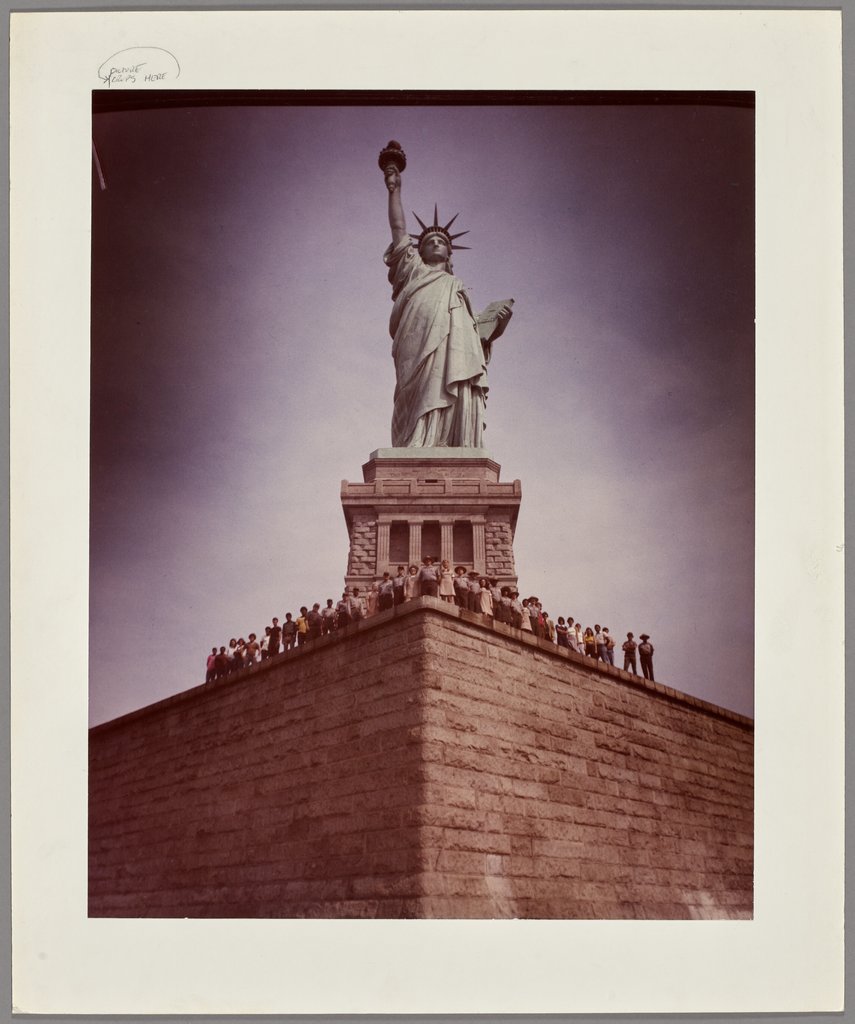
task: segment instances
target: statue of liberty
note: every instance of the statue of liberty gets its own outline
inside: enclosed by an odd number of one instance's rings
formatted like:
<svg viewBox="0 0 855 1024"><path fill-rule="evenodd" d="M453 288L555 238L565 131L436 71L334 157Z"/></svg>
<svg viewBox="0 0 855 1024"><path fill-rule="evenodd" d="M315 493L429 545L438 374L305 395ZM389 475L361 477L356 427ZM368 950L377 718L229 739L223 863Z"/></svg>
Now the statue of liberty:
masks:
<svg viewBox="0 0 855 1024"><path fill-rule="evenodd" d="M511 316L513 300L493 303L476 316L472 310L464 283L452 273L451 251L468 247L454 245L455 240L468 232L449 234L455 218L440 227L436 206L431 226L416 217L422 230L415 240L408 234L401 199L401 174L407 163L399 144L393 141L381 152L379 160L388 191L388 210L392 241L384 256L392 289L393 307L390 322L396 378L392 424L393 447L432 447L483 448L484 414L487 395L487 370L492 344L504 331Z"/></svg>

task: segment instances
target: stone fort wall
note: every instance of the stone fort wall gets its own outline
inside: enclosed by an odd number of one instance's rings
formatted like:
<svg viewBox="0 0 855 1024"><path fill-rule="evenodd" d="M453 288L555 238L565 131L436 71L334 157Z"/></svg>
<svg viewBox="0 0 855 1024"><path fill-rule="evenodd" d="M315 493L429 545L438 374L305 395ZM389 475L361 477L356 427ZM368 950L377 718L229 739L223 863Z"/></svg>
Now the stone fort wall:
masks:
<svg viewBox="0 0 855 1024"><path fill-rule="evenodd" d="M101 726L90 732L90 915L171 917L720 918L751 917L753 873L753 723L748 719L555 647L485 618L424 597L227 680L191 690Z"/></svg>

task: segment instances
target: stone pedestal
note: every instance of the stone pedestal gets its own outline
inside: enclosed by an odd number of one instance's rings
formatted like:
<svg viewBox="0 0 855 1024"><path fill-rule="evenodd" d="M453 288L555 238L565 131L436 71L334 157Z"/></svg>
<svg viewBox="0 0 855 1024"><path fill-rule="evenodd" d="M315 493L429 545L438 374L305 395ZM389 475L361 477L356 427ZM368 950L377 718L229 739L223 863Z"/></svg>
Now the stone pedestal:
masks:
<svg viewBox="0 0 855 1024"><path fill-rule="evenodd" d="M146 918L624 919L751 918L753 910L753 723L741 716L435 599L425 596L352 625L216 683L198 686L89 731L89 917Z"/></svg>
<svg viewBox="0 0 855 1024"><path fill-rule="evenodd" d="M394 577L398 565L420 564L426 554L497 580L501 586L518 584L512 545L522 496L520 481L500 483L500 467L485 449L421 448L388 448L374 451L362 468L364 483L341 482L341 500L351 542L344 585L364 589L388 571Z"/></svg>

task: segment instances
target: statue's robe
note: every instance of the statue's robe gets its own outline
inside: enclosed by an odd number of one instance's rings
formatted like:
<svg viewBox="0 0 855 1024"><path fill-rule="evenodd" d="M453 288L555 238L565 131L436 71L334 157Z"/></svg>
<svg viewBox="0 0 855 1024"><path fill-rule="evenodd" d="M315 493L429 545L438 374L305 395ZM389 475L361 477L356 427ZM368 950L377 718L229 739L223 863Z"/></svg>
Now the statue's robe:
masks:
<svg viewBox="0 0 855 1024"><path fill-rule="evenodd" d="M393 339L392 353L396 370L396 383L392 424L392 445L398 447L482 447L490 342L482 340L463 282L442 268L432 267L423 262L409 235L405 235L396 245L390 245L384 256L392 289L393 308L390 320L390 333Z"/></svg>

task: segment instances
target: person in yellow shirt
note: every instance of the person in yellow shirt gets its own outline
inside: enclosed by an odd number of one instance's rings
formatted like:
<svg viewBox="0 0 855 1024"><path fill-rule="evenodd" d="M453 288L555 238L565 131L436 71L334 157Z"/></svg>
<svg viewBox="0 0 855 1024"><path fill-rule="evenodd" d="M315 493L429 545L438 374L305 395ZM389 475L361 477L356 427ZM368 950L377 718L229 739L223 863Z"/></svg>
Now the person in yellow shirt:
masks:
<svg viewBox="0 0 855 1024"><path fill-rule="evenodd" d="M297 639L298 647L303 646L308 638L309 629L309 625L307 617L308 611L304 605L300 610L300 616L296 619L297 629Z"/></svg>

